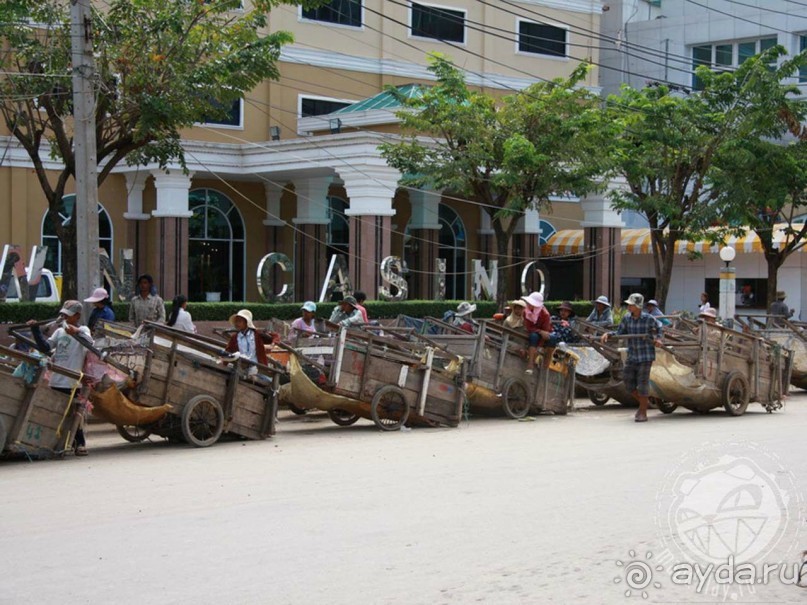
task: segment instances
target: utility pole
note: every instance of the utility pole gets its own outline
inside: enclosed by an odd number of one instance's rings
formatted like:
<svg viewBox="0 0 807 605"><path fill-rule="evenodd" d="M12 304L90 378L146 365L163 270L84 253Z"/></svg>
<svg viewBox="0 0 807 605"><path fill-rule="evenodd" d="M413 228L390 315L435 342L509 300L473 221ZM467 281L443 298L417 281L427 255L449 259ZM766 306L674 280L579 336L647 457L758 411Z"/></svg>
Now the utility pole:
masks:
<svg viewBox="0 0 807 605"><path fill-rule="evenodd" d="M90 0L71 0L72 80L73 85L76 200L73 216L76 225L77 243L77 292L80 300L89 295L100 285L100 263L98 255L98 204L95 123L94 61L93 54L91 9ZM85 307L85 320L88 311Z"/></svg>

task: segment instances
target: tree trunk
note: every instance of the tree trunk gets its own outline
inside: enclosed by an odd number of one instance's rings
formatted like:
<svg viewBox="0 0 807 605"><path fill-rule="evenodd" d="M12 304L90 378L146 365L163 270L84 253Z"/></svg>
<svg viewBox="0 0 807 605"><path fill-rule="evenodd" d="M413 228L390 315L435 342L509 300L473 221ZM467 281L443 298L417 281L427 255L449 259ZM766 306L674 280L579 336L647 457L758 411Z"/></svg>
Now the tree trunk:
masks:
<svg viewBox="0 0 807 605"><path fill-rule="evenodd" d="M656 283L654 297L659 303L662 309L667 309L667 299L673 266L676 238L674 234L670 232L665 233L651 230L651 243L653 248L654 264Z"/></svg>
<svg viewBox="0 0 807 605"><path fill-rule="evenodd" d="M778 287L778 270L784 262L785 258L778 254L770 254L766 253L765 255L767 267L767 289L766 310L770 308L771 304L776 300L776 294Z"/></svg>
<svg viewBox="0 0 807 605"><path fill-rule="evenodd" d="M500 234L497 228L496 233L497 257L499 267L498 274L498 281L496 297L498 310L503 310L506 305L508 300L509 288L512 278L512 268L510 260L510 238L508 232L503 230Z"/></svg>

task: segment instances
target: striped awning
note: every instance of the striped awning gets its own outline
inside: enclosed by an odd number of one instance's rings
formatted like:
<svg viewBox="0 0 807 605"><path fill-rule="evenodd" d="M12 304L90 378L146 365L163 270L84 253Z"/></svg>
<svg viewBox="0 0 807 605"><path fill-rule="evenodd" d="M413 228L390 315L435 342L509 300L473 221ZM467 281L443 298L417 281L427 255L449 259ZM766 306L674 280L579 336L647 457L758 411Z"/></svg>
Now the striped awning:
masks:
<svg viewBox="0 0 807 605"><path fill-rule="evenodd" d="M727 237L722 244L712 245L707 241L701 241L693 242L685 240L681 240L676 243L676 254L700 253L705 254L718 254L721 247L726 246L733 246L738 253L759 253L763 251L761 242L754 231L750 230L740 237ZM584 254L584 231L580 229L558 230L542 248L542 255L549 256ZM652 253L650 231L649 227L640 229L621 229L621 254L632 254L639 255ZM774 227L774 241L781 247L786 243L787 239L785 232L787 225L782 224Z"/></svg>

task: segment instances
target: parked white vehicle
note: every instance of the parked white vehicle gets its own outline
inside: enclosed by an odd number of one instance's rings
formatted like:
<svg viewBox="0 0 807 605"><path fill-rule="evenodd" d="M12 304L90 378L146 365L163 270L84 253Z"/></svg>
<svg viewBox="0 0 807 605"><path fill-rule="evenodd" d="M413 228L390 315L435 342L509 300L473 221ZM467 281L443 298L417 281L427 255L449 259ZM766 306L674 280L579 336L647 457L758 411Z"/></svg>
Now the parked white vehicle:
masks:
<svg viewBox="0 0 807 605"><path fill-rule="evenodd" d="M56 279L51 271L47 269L42 269L36 297L36 302L49 302L56 303L60 302L60 297L59 288ZM13 279L9 282L9 286L5 296L5 302L10 303L20 302L19 293L17 289L17 280Z"/></svg>

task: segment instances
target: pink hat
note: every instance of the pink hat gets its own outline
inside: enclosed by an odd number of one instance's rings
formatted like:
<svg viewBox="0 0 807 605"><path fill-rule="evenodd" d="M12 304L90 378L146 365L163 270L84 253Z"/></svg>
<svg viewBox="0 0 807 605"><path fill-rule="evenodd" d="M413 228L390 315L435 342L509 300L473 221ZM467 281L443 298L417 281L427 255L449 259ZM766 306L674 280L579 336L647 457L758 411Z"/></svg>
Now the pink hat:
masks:
<svg viewBox="0 0 807 605"><path fill-rule="evenodd" d="M100 302L110 297L106 289L100 287L95 289L90 297L84 299L84 302L93 303Z"/></svg>
<svg viewBox="0 0 807 605"><path fill-rule="evenodd" d="M717 313L715 308L711 307L700 312L699 317L708 317L715 318L717 317Z"/></svg>
<svg viewBox="0 0 807 605"><path fill-rule="evenodd" d="M522 296L521 299L527 302L531 306L537 308L543 307L544 301L543 295L539 292L533 292L528 296Z"/></svg>

